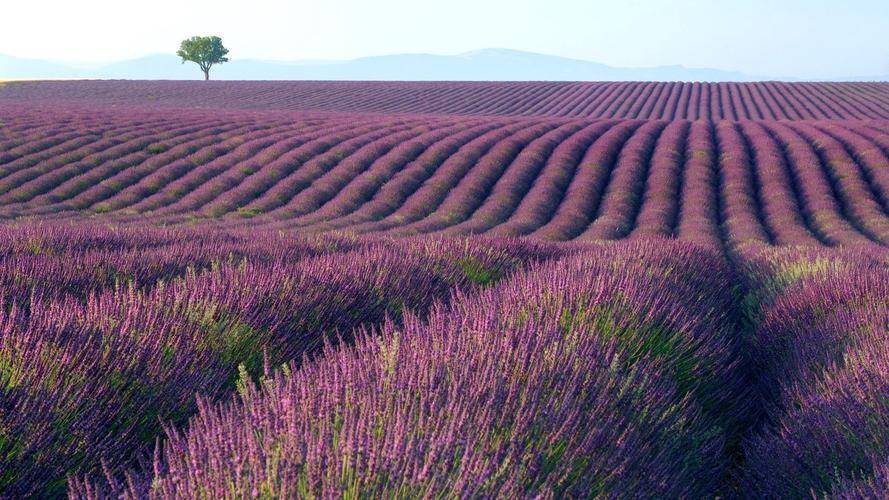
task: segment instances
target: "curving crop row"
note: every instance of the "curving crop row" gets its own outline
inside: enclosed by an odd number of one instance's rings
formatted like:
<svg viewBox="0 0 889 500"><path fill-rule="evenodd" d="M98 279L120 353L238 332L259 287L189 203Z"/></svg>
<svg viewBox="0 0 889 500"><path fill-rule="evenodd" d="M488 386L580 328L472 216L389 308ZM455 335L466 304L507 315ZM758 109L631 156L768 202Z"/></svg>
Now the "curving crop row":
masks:
<svg viewBox="0 0 889 500"><path fill-rule="evenodd" d="M239 172L242 168L249 171L254 160L260 160L264 165L270 161L279 141L289 141L292 146L299 145L299 139L292 139L293 131L288 127L273 129L260 129L235 139L227 144L219 144L217 151L210 151L205 155L195 153L189 157L194 166L162 184L156 186L153 194L133 204L130 208L137 211L150 211L162 209L160 213L176 211L181 206L183 211L194 210L223 191L227 185L224 176L230 172Z"/></svg>
<svg viewBox="0 0 889 500"><path fill-rule="evenodd" d="M365 232L385 230L417 221L427 216L438 208L464 176L475 169L476 165L488 158L494 158L493 162L508 160L510 154L516 154L523 141L527 142L557 125L552 123L522 122L498 128L486 133L463 146L439 165L432 165L427 179L413 190L391 205L394 209L383 219L350 227L350 229ZM518 133L517 144L510 144Z"/></svg>
<svg viewBox="0 0 889 500"><path fill-rule="evenodd" d="M479 157L481 152L489 148L498 140L523 127L514 125L510 129L508 124L496 122L489 126L476 127L435 143L419 156L390 177L389 182L372 187L373 193L371 197L358 205L353 205L351 212L319 224L320 229L337 229L354 225L368 224L372 221L384 220L403 205L410 196L423 191L426 181L435 173L439 171L446 172L449 167L448 162L455 163L461 157L473 161Z"/></svg>
<svg viewBox="0 0 889 500"><path fill-rule="evenodd" d="M293 211L296 207L291 203L299 201L296 196L311 185L314 181L334 167L358 161L363 168L367 167L372 159L386 152L400 140L408 139L415 136L417 132L411 129L419 124L415 123L406 123L402 125L385 127L382 131L364 136L360 136L345 142L330 150L329 154L321 155L311 159L256 200L266 210L271 214L284 218L295 215ZM265 201L271 196L277 199L273 204Z"/></svg>
<svg viewBox="0 0 889 500"><path fill-rule="evenodd" d="M768 243L772 240L771 229L760 208L759 194L761 191L755 169L748 168L751 163L749 146L734 124L720 121L716 126L717 147L719 151L718 168L721 179L720 183L722 204L722 214L725 236L732 246L754 243Z"/></svg>
<svg viewBox="0 0 889 500"><path fill-rule="evenodd" d="M820 159L800 135L786 125L777 123L762 124L786 152L788 161L793 177L797 179L802 203L802 209L814 229L818 231L830 244L869 245L871 240L846 218L838 202L838 198L822 168Z"/></svg>
<svg viewBox="0 0 889 500"><path fill-rule="evenodd" d="M673 121L668 124L661 133L656 144L650 161L648 177L643 191L635 226L629 237L633 238L657 236L666 237L674 236L681 204L682 170L684 166L689 123L682 121Z"/></svg>
<svg viewBox="0 0 889 500"><path fill-rule="evenodd" d="M676 231L679 238L710 246L720 247L723 238L720 222L719 192L717 186L719 181L716 160L717 151L714 144L712 123L698 121L691 124L686 147L686 163L683 173L682 190L680 195L682 202L678 216Z"/></svg>
<svg viewBox="0 0 889 500"><path fill-rule="evenodd" d="M889 216L886 211L886 205L881 206L872 186L870 185L866 170L852 158L843 144L816 128L808 124L802 124L796 129L812 146L824 166L838 196L838 200L848 215L871 237L882 244L889 242Z"/></svg>
<svg viewBox="0 0 889 500"><path fill-rule="evenodd" d="M494 123L462 121L445 129L427 132L412 140L403 142L375 160L368 168L357 174L338 190L329 192L329 198L313 212L303 216L295 218L294 223L301 225L309 225L347 215L357 209L361 204L370 199L377 190L388 180L414 162L422 162L435 163L435 158L444 158L448 153L448 148L457 148L463 138L471 139L473 134L482 133L494 128Z"/></svg>
<svg viewBox="0 0 889 500"><path fill-rule="evenodd" d="M609 177L623 145L642 123L632 121L622 121L603 134L587 151L576 170L575 174L552 218L545 224L530 234L547 239L564 240L572 239L582 232L595 217Z"/></svg>
<svg viewBox="0 0 889 500"><path fill-rule="evenodd" d="M358 175L370 169L374 162L385 156L391 151L401 145L425 134L436 134L443 128L448 127L452 124L443 123L430 126L418 126L394 135L389 135L366 144L354 153L342 159L332 168L313 181L302 191L297 194L286 204L270 212L281 218L292 218L311 213L316 210Z"/></svg>
<svg viewBox="0 0 889 500"><path fill-rule="evenodd" d="M463 233L481 233L494 226L499 221L498 217L508 216L517 201L523 197L534 178L554 148L583 126L577 123L569 123L540 135L535 133L530 141L520 145L508 158L490 158L492 170L482 179L477 178L482 161L460 182L465 186L461 193L459 184L452 192L455 196L445 200L438 210L443 214L438 223L431 226L420 226L422 233L447 228L448 232Z"/></svg>
<svg viewBox="0 0 889 500"><path fill-rule="evenodd" d="M581 240L611 240L623 238L633 229L638 211L653 150L666 123L650 120L638 128L633 135L624 145L607 185L595 218L587 228L577 237Z"/></svg>
<svg viewBox="0 0 889 500"><path fill-rule="evenodd" d="M754 165L760 187L759 192L763 215L774 238L774 243L782 245L818 245L822 243L830 244L821 233L811 224L810 213L804 210L798 181L790 167L786 152L776 140L757 122L746 122L741 125L741 130L748 143L751 156L748 160Z"/></svg>
<svg viewBox="0 0 889 500"><path fill-rule="evenodd" d="M514 209L507 220L494 227L491 232L497 235L526 235L541 226L549 220L559 203L583 156L592 143L616 123L609 121L604 121L591 124L578 131L560 143L550 154L540 172L526 192L517 201Z"/></svg>

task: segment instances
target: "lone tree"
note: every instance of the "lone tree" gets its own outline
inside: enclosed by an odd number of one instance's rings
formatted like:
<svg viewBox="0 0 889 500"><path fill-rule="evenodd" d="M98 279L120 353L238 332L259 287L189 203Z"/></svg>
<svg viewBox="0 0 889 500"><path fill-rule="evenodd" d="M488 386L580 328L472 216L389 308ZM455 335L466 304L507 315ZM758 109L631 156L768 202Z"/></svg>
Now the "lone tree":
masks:
<svg viewBox="0 0 889 500"><path fill-rule="evenodd" d="M209 70L215 64L220 64L228 61L226 55L229 51L222 44L222 40L216 36L202 37L204 36L195 36L181 42L180 48L177 52L177 55L182 58L182 63L189 61L197 63L203 72L205 80L209 80Z"/></svg>

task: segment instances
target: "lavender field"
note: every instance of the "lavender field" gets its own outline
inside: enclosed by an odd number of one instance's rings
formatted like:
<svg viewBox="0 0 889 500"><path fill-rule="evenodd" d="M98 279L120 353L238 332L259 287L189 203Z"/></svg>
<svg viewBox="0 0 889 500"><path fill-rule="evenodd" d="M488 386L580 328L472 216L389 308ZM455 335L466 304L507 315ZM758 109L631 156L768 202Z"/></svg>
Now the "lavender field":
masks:
<svg viewBox="0 0 889 500"><path fill-rule="evenodd" d="M495 497L502 498L883 498L889 491L889 87L878 83L701 83L99 82L8 82L0 92L0 497L141 498Z"/></svg>
<svg viewBox="0 0 889 500"><path fill-rule="evenodd" d="M791 83L776 81L744 83L730 82L464 82L285 81L211 82L199 86L188 82L164 81L43 81L24 84L10 83L0 92L0 102L95 105L136 105L157 108L222 108L229 109L433 114L527 116L553 116L587 118L618 118L712 120L808 120L831 119L889 119L889 91L885 84L876 82L809 82Z"/></svg>

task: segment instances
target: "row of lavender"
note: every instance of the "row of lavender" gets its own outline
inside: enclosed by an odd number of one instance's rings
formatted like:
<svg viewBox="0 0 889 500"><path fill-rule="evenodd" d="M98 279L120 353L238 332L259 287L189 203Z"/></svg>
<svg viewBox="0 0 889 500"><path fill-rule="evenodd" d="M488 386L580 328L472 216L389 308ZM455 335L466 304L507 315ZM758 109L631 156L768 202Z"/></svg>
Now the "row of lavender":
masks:
<svg viewBox="0 0 889 500"><path fill-rule="evenodd" d="M744 274L750 282L750 317L756 326L751 347L751 368L759 377L754 389L762 406L745 445L745 465L740 483L752 498L795 498L828 496L834 498L885 498L889 492L889 302L889 260L886 253L868 250L774 249L752 247L747 249Z"/></svg>
<svg viewBox="0 0 889 500"><path fill-rule="evenodd" d="M127 230L89 226L68 227L39 224L2 227L0 242L0 321L0 494L4 496L54 496L65 492L67 479L132 466L136 457L149 455L163 424L180 425L197 410L196 393L211 401L232 391L240 371L256 376L267 363L299 362L327 345L349 339L355 327L381 324L387 318L398 323L407 309L421 314L435 302L447 302L452 290L484 286L528 262L554 257L563 251L536 244L510 241L422 240L395 242L338 238L305 239L273 234L161 229Z"/></svg>
<svg viewBox="0 0 889 500"><path fill-rule="evenodd" d="M582 117L587 118L725 120L889 119L889 86L885 83L788 82L720 83L647 82L233 82L92 81L61 82L10 83L0 88L0 102L131 106L220 108L348 112L466 114Z"/></svg>
<svg viewBox="0 0 889 500"><path fill-rule="evenodd" d="M341 230L360 233L524 236L557 240L606 240L655 236L674 237L716 246L727 243L734 248L749 243L876 246L889 244L889 125L885 122L786 122L588 121L553 119L342 116L184 112L91 112L18 108L4 115L0 145L0 217L68 217L90 214L120 221L144 219L180 224L203 219L226 227L257 226L313 232Z"/></svg>

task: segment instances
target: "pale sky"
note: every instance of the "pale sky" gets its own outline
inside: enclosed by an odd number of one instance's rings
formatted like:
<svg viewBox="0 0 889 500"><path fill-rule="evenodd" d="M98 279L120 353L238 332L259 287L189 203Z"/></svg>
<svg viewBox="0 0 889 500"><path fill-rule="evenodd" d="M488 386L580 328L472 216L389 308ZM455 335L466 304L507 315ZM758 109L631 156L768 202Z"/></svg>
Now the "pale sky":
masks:
<svg viewBox="0 0 889 500"><path fill-rule="evenodd" d="M781 77L824 78L889 74L889 0L445 0L431 3L418 0L214 0L0 0L0 54L72 62L106 62L177 50L180 40L192 35L219 35L231 52L229 57L275 60L348 59L362 56L422 52L448 55L483 48L509 48L577 58L623 67L679 64L742 71L751 75Z"/></svg>

